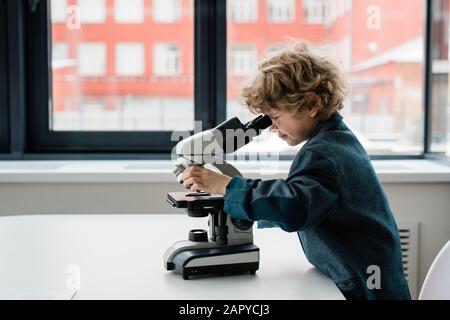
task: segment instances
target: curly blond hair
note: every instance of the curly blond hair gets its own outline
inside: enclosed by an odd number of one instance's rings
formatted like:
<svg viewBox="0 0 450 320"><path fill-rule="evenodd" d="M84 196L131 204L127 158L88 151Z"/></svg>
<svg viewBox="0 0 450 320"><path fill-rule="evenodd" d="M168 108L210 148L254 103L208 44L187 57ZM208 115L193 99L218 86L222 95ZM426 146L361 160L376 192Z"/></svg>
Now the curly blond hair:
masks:
<svg viewBox="0 0 450 320"><path fill-rule="evenodd" d="M247 83L241 90L240 94L242 103L249 108L252 113L267 113L273 109L281 109L292 113L296 113L318 107L317 120L322 121L328 119L333 112L342 109L347 90L347 85L343 75L337 66L332 60L312 53L304 42L297 42L275 55L262 62L259 66L259 73Z"/></svg>

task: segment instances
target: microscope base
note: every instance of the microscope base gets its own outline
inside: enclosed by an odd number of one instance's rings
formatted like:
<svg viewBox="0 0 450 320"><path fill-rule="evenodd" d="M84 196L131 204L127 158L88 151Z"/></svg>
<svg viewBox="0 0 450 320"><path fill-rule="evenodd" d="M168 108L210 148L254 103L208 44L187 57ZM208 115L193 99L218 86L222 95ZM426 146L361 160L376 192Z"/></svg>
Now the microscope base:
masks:
<svg viewBox="0 0 450 320"><path fill-rule="evenodd" d="M188 280L190 276L200 275L215 274L223 274L221 275L230 274L234 274L248 272L253 275L254 275L259 267L259 263L244 263L242 264L229 264L221 265L207 266L187 268L183 268L182 275L184 280Z"/></svg>
<svg viewBox="0 0 450 320"><path fill-rule="evenodd" d="M254 275L259 267L259 248L253 244L247 244L243 245L239 245L211 248L193 249L182 251L177 254L173 257L171 262L167 262L166 269L172 270L183 275L183 279L188 280L190 276L212 274L227 274L249 272Z"/></svg>

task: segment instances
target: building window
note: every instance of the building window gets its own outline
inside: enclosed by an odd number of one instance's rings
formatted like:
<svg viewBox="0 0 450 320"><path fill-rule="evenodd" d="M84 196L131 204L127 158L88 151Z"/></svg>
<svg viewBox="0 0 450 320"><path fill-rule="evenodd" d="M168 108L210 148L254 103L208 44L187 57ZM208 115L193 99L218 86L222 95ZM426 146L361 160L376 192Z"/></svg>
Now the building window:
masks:
<svg viewBox="0 0 450 320"><path fill-rule="evenodd" d="M58 70L56 69L60 69L68 67L73 67L74 65L74 61L69 58L69 47L67 43L53 43L52 48L52 68Z"/></svg>
<svg viewBox="0 0 450 320"><path fill-rule="evenodd" d="M305 23L312 24L320 24L324 23L325 19L325 5L323 0L304 0L303 4L304 8L304 13ZM331 0L330 5L332 5L333 1L332 2Z"/></svg>
<svg viewBox="0 0 450 320"><path fill-rule="evenodd" d="M103 43L81 43L78 47L78 74L84 76L100 76L105 75L106 71L106 45Z"/></svg>
<svg viewBox="0 0 450 320"><path fill-rule="evenodd" d="M170 76L179 74L181 71L181 52L180 48L176 45L172 44L161 44L155 44L153 52L153 74L161 76Z"/></svg>
<svg viewBox="0 0 450 320"><path fill-rule="evenodd" d="M249 75L255 71L258 63L257 58L257 54L256 50L253 46L237 45L232 47L231 52L231 71L232 75L237 76L245 76Z"/></svg>
<svg viewBox="0 0 450 320"><path fill-rule="evenodd" d="M145 7L144 0L114 0L114 19L116 23L123 23L138 24L144 22L145 14Z"/></svg>
<svg viewBox="0 0 450 320"><path fill-rule="evenodd" d="M231 0L231 18L232 22L237 23L253 23L257 21L258 11L258 5L257 0Z"/></svg>
<svg viewBox="0 0 450 320"><path fill-rule="evenodd" d="M295 0L268 0L267 5L268 21L272 23L286 23L293 22L295 17Z"/></svg>
<svg viewBox="0 0 450 320"><path fill-rule="evenodd" d="M155 22L162 23L174 23L180 20L181 16L181 5L179 0L153 0L153 18Z"/></svg>
<svg viewBox="0 0 450 320"><path fill-rule="evenodd" d="M132 76L136 76L143 75L145 71L145 49L143 43L118 43L116 46L116 51L115 66L117 75Z"/></svg>
<svg viewBox="0 0 450 320"><path fill-rule="evenodd" d="M67 43L53 43L52 50L52 60L55 61L65 60L68 59L69 55L69 49Z"/></svg>
<svg viewBox="0 0 450 320"><path fill-rule="evenodd" d="M333 23L339 18L343 17L344 16L348 13L352 11L352 1L350 0L336 0L329 2L326 8L325 16L326 22L329 25ZM376 3L371 3L374 4Z"/></svg>
<svg viewBox="0 0 450 320"><path fill-rule="evenodd" d="M106 7L105 0L78 0L78 4L80 11L80 19L81 23L91 24L100 23L104 23L106 19Z"/></svg>
<svg viewBox="0 0 450 320"><path fill-rule="evenodd" d="M54 23L64 23L66 20L67 0L52 0L50 5L51 7L51 21Z"/></svg>

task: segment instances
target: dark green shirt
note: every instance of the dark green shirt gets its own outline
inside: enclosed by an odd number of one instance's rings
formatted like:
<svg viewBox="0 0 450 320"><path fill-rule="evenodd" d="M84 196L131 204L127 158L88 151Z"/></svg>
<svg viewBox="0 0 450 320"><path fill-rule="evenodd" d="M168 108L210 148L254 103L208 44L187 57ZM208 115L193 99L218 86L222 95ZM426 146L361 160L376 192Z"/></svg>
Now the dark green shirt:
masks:
<svg viewBox="0 0 450 320"><path fill-rule="evenodd" d="M287 178L265 181L233 177L226 189L224 211L235 218L273 223L288 232L297 232L303 249L310 263L333 280L347 299L410 299L410 295L403 271L401 246L397 227L386 196L373 168L368 154L351 131L344 123L339 113L335 113L326 121L320 122L314 130L307 143L303 146L294 159Z"/></svg>

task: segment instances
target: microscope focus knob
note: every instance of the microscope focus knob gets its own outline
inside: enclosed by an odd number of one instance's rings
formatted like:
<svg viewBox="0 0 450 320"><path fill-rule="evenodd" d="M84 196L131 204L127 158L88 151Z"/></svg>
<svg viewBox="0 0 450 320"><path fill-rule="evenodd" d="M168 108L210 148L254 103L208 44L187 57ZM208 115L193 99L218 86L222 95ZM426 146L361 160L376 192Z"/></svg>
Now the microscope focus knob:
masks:
<svg viewBox="0 0 450 320"><path fill-rule="evenodd" d="M231 220L234 226L235 226L239 229L243 231L246 231L252 228L253 224L253 221L245 220L240 220L232 218L231 219Z"/></svg>
<svg viewBox="0 0 450 320"><path fill-rule="evenodd" d="M208 241L208 237L207 232L206 230L198 229L194 229L189 231L189 241L196 242L203 242Z"/></svg>

